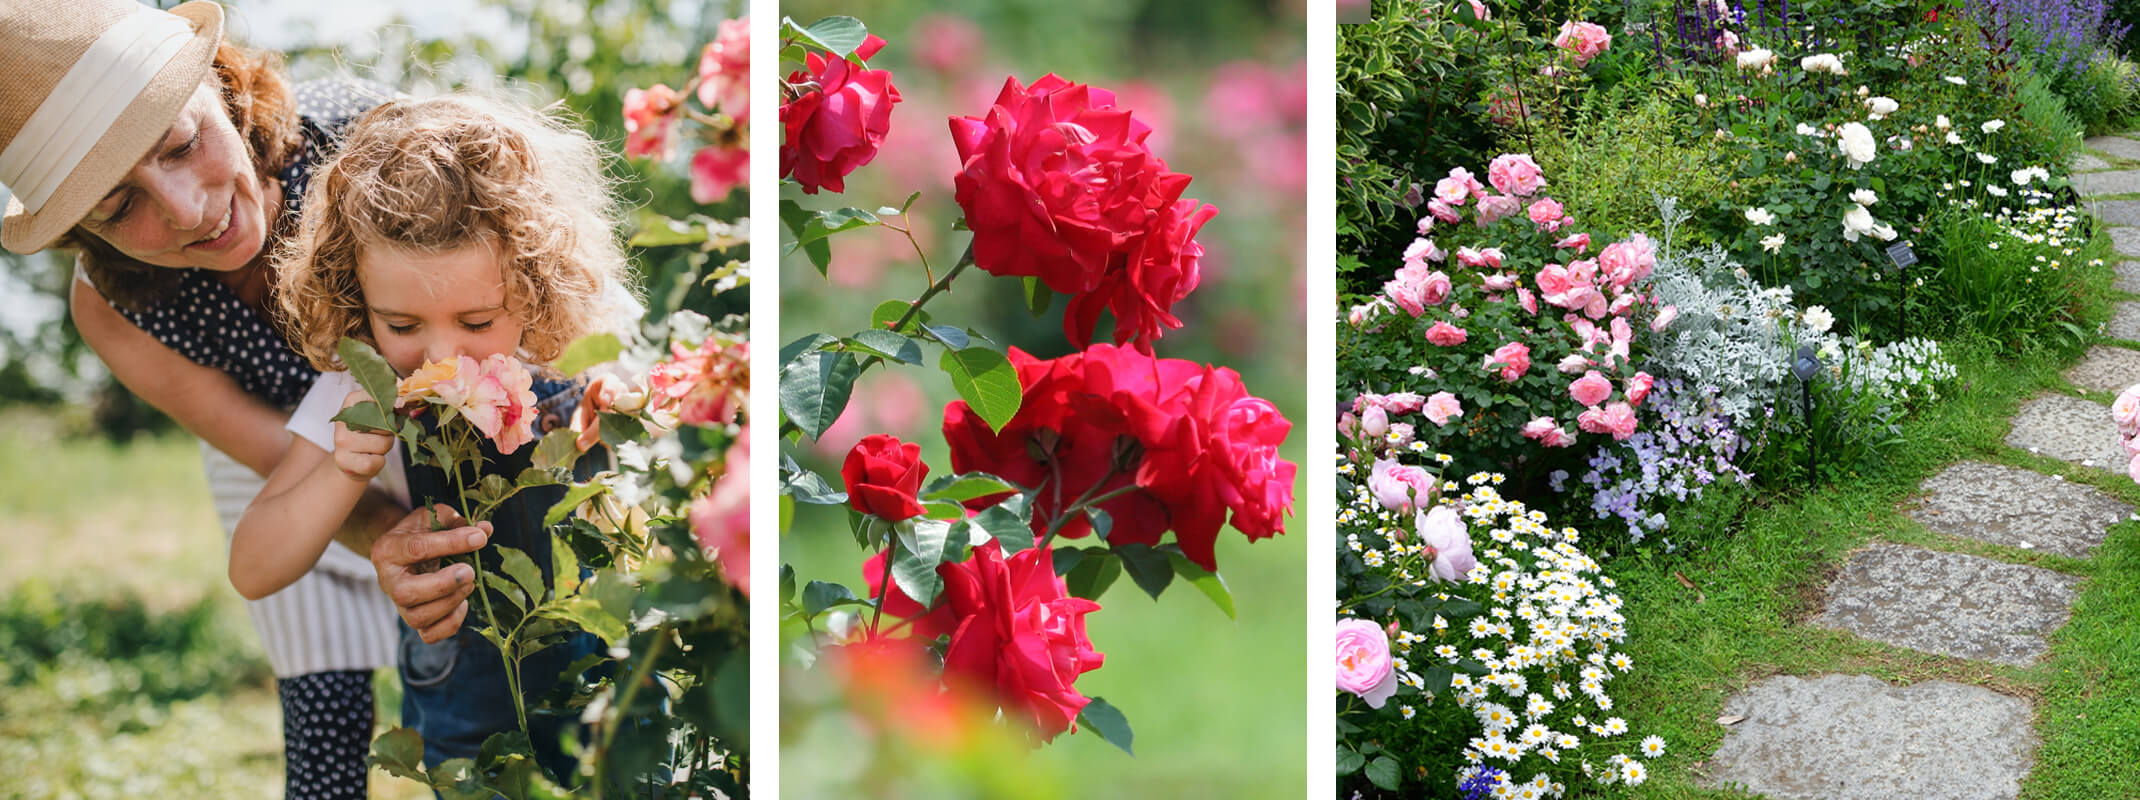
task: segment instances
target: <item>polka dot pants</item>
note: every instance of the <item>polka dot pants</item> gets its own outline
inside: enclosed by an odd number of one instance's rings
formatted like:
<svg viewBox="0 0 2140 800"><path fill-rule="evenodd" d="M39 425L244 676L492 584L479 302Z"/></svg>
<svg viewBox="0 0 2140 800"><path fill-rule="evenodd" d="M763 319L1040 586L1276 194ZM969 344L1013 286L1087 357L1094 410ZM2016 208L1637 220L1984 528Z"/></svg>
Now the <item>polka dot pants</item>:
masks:
<svg viewBox="0 0 2140 800"><path fill-rule="evenodd" d="M362 800L367 797L367 762L374 718L371 672L365 671L332 671L307 674L276 681L283 711L286 764L286 797L290 800L341 799Z"/></svg>

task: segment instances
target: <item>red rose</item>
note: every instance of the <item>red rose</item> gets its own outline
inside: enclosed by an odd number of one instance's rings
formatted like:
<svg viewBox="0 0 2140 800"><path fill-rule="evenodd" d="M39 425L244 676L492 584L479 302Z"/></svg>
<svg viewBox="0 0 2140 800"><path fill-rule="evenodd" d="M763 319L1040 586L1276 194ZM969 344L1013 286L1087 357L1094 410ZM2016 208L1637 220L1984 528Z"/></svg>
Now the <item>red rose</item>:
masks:
<svg viewBox="0 0 2140 800"><path fill-rule="evenodd" d="M941 564L937 571L945 583L940 603L914 631L914 638L929 639L946 632L951 638L944 654L944 681L954 687L992 688L1004 709L1024 711L1044 742L1073 727L1076 717L1090 701L1071 685L1081 674L1103 666L1105 656L1093 649L1082 617L1101 608L1093 601L1068 596L1064 581L1053 572L1052 551L1033 547L1006 558L999 543L992 541L973 549L969 561ZM919 606L893 586L885 600L886 613L918 612ZM882 552L863 567L876 595L883 576Z"/></svg>
<svg viewBox="0 0 2140 800"><path fill-rule="evenodd" d="M955 196L973 233L974 264L997 276L1039 277L1052 291L1073 296L1065 318L1065 335L1080 347L1089 342L1101 308L1116 314L1115 341L1148 343L1179 323L1169 309L1197 287L1200 249L1193 237L1217 210L1180 197L1192 178L1172 171L1145 145L1152 129L1115 105L1114 93L1070 82L1051 74L1026 87L1011 77L984 117L952 117L949 125L962 165L954 179Z"/></svg>
<svg viewBox="0 0 2140 800"><path fill-rule="evenodd" d="M1253 540L1283 532L1283 516L1290 511L1296 466L1276 454L1291 426L1270 403L1248 394L1237 373L1184 360L1157 358L1130 348L1094 344L1081 353L1042 362L1014 348L1009 353L1025 392L1021 408L1001 431L993 431L961 401L946 406L943 430L956 471L987 471L1024 486L1039 487L1032 527L1038 535L1077 498L1136 488L1098 504L1113 520L1109 542L1159 545L1162 534L1171 529L1187 558L1208 570L1216 570L1214 547L1219 529L1228 522ZM1082 516L1064 524L1058 535L1075 538L1091 533L1090 521ZM992 496L970 502L978 508L1001 498Z"/></svg>
<svg viewBox="0 0 2140 800"><path fill-rule="evenodd" d="M824 187L836 192L844 191L844 176L873 159L889 128L892 105L902 100L889 71L855 67L848 60L811 52L806 58L806 69L790 74L788 84L815 87L779 107L784 134L779 153L781 176L795 178L805 193L814 194ZM855 53L865 60L881 49L885 41L873 35Z"/></svg>
<svg viewBox="0 0 2140 800"><path fill-rule="evenodd" d="M857 511L895 521L921 516L925 512L917 498L922 480L929 470L920 457L920 445L913 443L902 443L897 437L886 434L876 434L864 438L848 453L840 472L849 492L849 505Z"/></svg>

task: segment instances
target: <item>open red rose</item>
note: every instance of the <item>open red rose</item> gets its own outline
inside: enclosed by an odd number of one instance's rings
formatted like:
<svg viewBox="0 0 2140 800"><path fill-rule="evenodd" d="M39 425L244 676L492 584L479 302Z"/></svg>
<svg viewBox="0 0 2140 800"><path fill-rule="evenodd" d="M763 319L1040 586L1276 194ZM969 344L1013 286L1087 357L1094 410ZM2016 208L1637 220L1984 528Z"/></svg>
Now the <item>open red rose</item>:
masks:
<svg viewBox="0 0 2140 800"><path fill-rule="evenodd" d="M946 406L943 429L955 471L987 471L1024 486L1038 487L1033 526L1037 536L1077 498L1136 488L1098 504L1113 520L1108 542L1155 545L1171 529L1185 556L1206 570L1216 570L1214 547L1219 530L1229 522L1252 540L1282 533L1284 516L1290 512L1296 466L1277 455L1291 425L1269 402L1250 395L1234 370L1157 357L1129 348L1094 344L1081 353L1042 361L1014 348L1009 353L1024 390L1021 408L1000 432L993 430L962 401ZM1088 518L1081 516L1064 524L1058 535L1077 539L1092 532ZM977 508L999 501L998 495L970 501Z"/></svg>
<svg viewBox="0 0 2140 800"><path fill-rule="evenodd" d="M1093 601L1068 596L1064 581L1055 574L1051 550L1030 548L1005 558L999 541L974 548L968 561L941 564L937 570L945 585L938 606L913 630L913 638L930 639L945 632L951 637L944 654L944 681L953 687L991 688L1006 711L1024 711L1042 741L1049 741L1065 730L1073 730L1076 717L1090 701L1072 686L1079 675L1103 666L1105 655L1092 649L1083 616L1102 608ZM919 613L919 606L893 586L885 594L886 613ZM882 590L882 552L863 566L874 595Z"/></svg>
<svg viewBox="0 0 2140 800"><path fill-rule="evenodd" d="M864 438L850 451L843 463L841 473L849 494L849 505L857 511L895 521L923 515L924 509L917 499L921 483L928 470L920 457L920 445L913 443L902 443L897 437L886 434L876 434Z"/></svg>
<svg viewBox="0 0 2140 800"><path fill-rule="evenodd" d="M1193 237L1217 210L1180 197L1192 178L1172 171L1144 143L1153 131L1118 106L1113 92L1070 82L1051 74L1026 87L1011 77L989 110L982 117L952 117L949 125L962 165L954 179L955 196L973 233L974 265L997 276L1037 277L1053 291L1073 296L1065 320L1065 335L1080 347L1089 342L1102 307L1116 314L1115 341L1145 344L1182 323L1169 310L1197 287L1200 249Z"/></svg>
<svg viewBox="0 0 2140 800"><path fill-rule="evenodd" d="M892 105L902 100L889 71L856 67L847 60L813 52L806 57L806 68L788 75L788 84L814 87L779 108L784 134L779 153L781 176L795 178L805 193L816 194L824 187L836 192L844 191L844 176L873 160L889 128ZM866 60L884 46L884 40L871 35L855 54Z"/></svg>

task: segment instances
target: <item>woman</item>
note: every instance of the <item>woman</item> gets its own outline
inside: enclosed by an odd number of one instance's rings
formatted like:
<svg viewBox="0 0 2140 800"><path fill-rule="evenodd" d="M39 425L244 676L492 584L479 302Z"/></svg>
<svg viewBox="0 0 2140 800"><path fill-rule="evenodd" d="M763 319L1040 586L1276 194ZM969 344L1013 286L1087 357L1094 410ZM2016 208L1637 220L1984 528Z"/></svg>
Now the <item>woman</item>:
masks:
<svg viewBox="0 0 2140 800"><path fill-rule="evenodd" d="M69 305L77 329L123 384L200 438L217 509L228 531L286 448L288 411L317 375L288 345L266 311L272 252L297 215L311 167L331 151L341 128L385 95L348 81L324 81L289 87L273 57L253 54L221 41L222 8L211 2L188 2L167 13L123 0L27 0L0 14L0 135L0 183L9 189L0 245L24 255L56 246L76 253L78 267ZM471 586L462 570L429 573L428 560L480 547L484 532L470 527L430 533L428 511L409 512L376 495L346 521L340 541L371 551L371 560L339 544L298 584L248 606L277 676L283 703L289 796L362 796L372 719L371 670L396 662L394 609L429 642L458 630Z"/></svg>

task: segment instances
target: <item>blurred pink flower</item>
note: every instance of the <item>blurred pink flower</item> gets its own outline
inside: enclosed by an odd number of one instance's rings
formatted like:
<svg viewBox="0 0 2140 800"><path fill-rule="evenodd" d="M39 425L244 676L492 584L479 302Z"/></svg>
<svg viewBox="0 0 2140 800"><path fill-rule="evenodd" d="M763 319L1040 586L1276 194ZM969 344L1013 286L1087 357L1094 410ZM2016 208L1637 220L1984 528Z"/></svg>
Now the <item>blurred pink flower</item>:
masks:
<svg viewBox="0 0 2140 800"><path fill-rule="evenodd" d="M719 26L717 36L703 48L698 68L699 82L697 96L701 105L709 109L718 109L741 122L749 118L748 89L749 65L749 17L742 18L723 21Z"/></svg>
<svg viewBox="0 0 2140 800"><path fill-rule="evenodd" d="M948 14L931 14L916 21L908 37L915 42L917 61L926 68L943 73L959 73L974 65L985 43L982 30L966 18Z"/></svg>
<svg viewBox="0 0 2140 800"><path fill-rule="evenodd" d="M623 100L623 113L626 127L625 154L629 157L652 157L658 160L667 159L673 152L677 115L683 96L662 83L646 89L632 88L627 91Z"/></svg>
<svg viewBox="0 0 2140 800"><path fill-rule="evenodd" d="M726 198L734 187L748 182L749 151L745 149L716 146L703 147L694 154L690 164L691 194L694 201L701 204L716 203Z"/></svg>
<svg viewBox="0 0 2140 800"><path fill-rule="evenodd" d="M750 596L749 465L750 457L749 426L745 425L726 453L723 473L713 481L709 493L694 502L689 512L689 521L701 546L719 563L724 578L746 596Z"/></svg>

